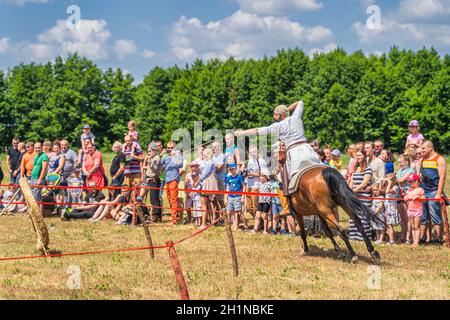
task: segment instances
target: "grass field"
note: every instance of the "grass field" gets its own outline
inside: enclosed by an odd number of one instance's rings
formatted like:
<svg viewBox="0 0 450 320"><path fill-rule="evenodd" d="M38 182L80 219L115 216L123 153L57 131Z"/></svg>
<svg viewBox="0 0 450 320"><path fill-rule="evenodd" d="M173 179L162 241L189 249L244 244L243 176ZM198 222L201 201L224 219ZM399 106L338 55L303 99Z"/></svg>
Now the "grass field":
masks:
<svg viewBox="0 0 450 320"><path fill-rule="evenodd" d="M256 235L240 232L234 233L241 275L236 279L232 272L230 256L223 228L210 228L204 233L183 243L176 247L192 299L446 299L450 299L450 251L443 247L421 247L416 249L406 246L376 246L382 257L381 274L381 290L368 289L370 259L363 244L352 243L361 260L355 265L337 259L329 240L308 238L313 250L308 257L300 256L301 242L299 237L291 238ZM167 250L156 250L156 260L150 261L146 251L36 260L0 262L0 298L5 299L179 299L178 290L168 258ZM46 218L50 231L50 249L65 252L74 252L146 246L142 227L115 226L110 221L93 225L86 222L62 222L56 218ZM2 216L0 220L0 257L11 257L36 254L34 236L29 218L22 216ZM150 226L155 245L162 245L169 239L178 240L194 232L194 226L183 226L171 227L167 224ZM71 276L69 271L71 266L78 266L81 272L81 290L69 290L66 283ZM342 214L342 222L345 227L347 218Z"/></svg>

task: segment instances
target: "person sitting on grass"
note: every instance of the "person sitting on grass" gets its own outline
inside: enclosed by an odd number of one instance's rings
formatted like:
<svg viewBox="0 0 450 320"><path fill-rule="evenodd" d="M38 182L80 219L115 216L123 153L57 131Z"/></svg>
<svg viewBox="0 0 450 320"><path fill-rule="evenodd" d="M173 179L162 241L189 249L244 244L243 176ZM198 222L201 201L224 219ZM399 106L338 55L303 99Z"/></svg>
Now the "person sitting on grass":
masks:
<svg viewBox="0 0 450 320"><path fill-rule="evenodd" d="M87 193L85 200L82 204L78 205L72 207L67 209L62 218L63 221L83 219L88 219L92 218L99 207L100 206L100 202L106 199L105 195L99 190L94 182L90 182L89 185L90 190Z"/></svg>
<svg viewBox="0 0 450 320"><path fill-rule="evenodd" d="M93 223L98 222L110 216L116 221L117 216L121 209L130 203L131 195L131 189L126 185L122 185L121 193L112 201L101 200L100 205L96 211L93 217L88 220Z"/></svg>

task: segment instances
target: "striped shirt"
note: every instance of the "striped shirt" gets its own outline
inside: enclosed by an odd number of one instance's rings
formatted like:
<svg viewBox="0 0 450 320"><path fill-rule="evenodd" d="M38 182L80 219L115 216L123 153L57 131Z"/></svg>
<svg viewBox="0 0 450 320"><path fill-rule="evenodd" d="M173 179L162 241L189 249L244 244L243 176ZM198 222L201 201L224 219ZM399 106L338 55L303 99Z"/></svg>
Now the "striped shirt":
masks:
<svg viewBox="0 0 450 320"><path fill-rule="evenodd" d="M123 152L127 160L126 164L125 165L124 175L126 175L137 174L141 172L140 161L133 159L131 159L131 149L125 148ZM139 156L143 154L142 150L136 146L135 149L134 155Z"/></svg>
<svg viewBox="0 0 450 320"><path fill-rule="evenodd" d="M352 176L353 180L353 184L356 188L361 185L364 179L365 175L373 176L373 170L368 166L364 172L354 172ZM351 218L349 221L349 236L350 240L354 240L363 241L363 237ZM370 238L372 234L372 227L370 223L366 218L361 212L354 212L359 218L361 222L366 235ZM372 196L371 192L361 191L355 194L359 197L370 197ZM372 200L367 200L361 199L361 202L367 207L371 210L372 204Z"/></svg>

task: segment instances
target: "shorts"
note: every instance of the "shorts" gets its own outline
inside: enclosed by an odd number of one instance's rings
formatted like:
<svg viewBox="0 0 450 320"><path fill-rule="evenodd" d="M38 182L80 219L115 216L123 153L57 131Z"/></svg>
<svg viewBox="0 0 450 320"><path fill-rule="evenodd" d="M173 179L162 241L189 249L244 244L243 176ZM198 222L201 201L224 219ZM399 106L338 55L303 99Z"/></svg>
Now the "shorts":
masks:
<svg viewBox="0 0 450 320"><path fill-rule="evenodd" d="M117 179L112 179L111 184L110 186L113 187L121 187L123 184L124 180L124 176L123 175Z"/></svg>
<svg viewBox="0 0 450 320"><path fill-rule="evenodd" d="M203 214L201 203L201 201L199 200L193 200L192 203L192 214L193 218L201 218Z"/></svg>
<svg viewBox="0 0 450 320"><path fill-rule="evenodd" d="M423 210L407 210L408 219L409 218L414 218L423 216Z"/></svg>
<svg viewBox="0 0 450 320"><path fill-rule="evenodd" d="M237 197L230 197L229 195L228 200L227 207L227 211L228 213L233 212L241 212L242 210L242 198L241 196Z"/></svg>
<svg viewBox="0 0 450 320"><path fill-rule="evenodd" d="M441 225L443 222L441 208L441 204L440 202L432 201L427 201L423 203L422 225L426 225L430 220L433 225ZM436 198L437 194L437 190L433 192L426 192L425 197L431 199Z"/></svg>
<svg viewBox="0 0 450 320"><path fill-rule="evenodd" d="M280 215L282 213L283 209L281 205L282 204L272 204L272 214L275 215Z"/></svg>
<svg viewBox="0 0 450 320"><path fill-rule="evenodd" d="M258 212L269 213L270 213L271 208L271 204L269 203L258 203L257 210Z"/></svg>
<svg viewBox="0 0 450 320"><path fill-rule="evenodd" d="M225 182L226 181L217 179L218 191L222 192L225 191ZM215 195L218 202L222 201L223 202L225 198L223 193L219 193Z"/></svg>
<svg viewBox="0 0 450 320"><path fill-rule="evenodd" d="M126 175L124 179L124 183L130 187L132 187L139 186L141 183L141 177L140 173L135 173L127 175Z"/></svg>

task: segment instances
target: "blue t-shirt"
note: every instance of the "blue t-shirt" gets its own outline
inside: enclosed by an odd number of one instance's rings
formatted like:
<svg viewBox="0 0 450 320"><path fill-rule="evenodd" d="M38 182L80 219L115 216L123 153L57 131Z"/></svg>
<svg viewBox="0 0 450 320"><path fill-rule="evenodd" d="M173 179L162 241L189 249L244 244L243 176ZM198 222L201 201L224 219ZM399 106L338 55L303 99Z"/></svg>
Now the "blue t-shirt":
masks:
<svg viewBox="0 0 450 320"><path fill-rule="evenodd" d="M229 185L229 191L232 192L242 192L243 190L244 179L242 175L241 174L237 174L234 178L231 174L227 176L226 183L228 187ZM229 194L228 196L232 198L236 198L241 197L241 195Z"/></svg>

